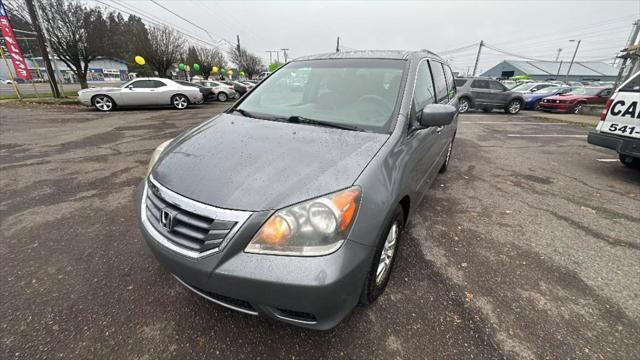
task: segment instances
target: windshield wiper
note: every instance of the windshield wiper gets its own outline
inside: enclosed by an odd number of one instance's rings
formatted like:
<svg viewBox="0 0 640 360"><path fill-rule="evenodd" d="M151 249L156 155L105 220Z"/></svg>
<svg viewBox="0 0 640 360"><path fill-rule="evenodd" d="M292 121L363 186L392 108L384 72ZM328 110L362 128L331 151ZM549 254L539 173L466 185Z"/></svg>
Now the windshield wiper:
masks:
<svg viewBox="0 0 640 360"><path fill-rule="evenodd" d="M240 113L242 116L247 117L253 118L257 118L255 115L245 110L237 108L234 108L233 111L236 112Z"/></svg>
<svg viewBox="0 0 640 360"><path fill-rule="evenodd" d="M297 123L313 125L328 127L341 129L355 131L359 131L366 132L366 130L362 128L355 126L351 125L339 124L331 122L327 122L319 120L311 119L296 115L294 115L287 118L282 118L278 119L281 120L293 123Z"/></svg>

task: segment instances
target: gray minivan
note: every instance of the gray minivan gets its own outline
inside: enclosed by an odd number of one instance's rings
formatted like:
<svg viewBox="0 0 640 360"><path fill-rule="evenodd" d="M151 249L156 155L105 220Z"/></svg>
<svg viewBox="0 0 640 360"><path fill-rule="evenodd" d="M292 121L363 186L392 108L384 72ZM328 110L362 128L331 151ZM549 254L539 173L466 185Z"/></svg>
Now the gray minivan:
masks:
<svg viewBox="0 0 640 360"><path fill-rule="evenodd" d="M438 173L447 170L457 127L457 93L451 69L433 52L361 51L310 56L293 60L277 70L226 111L158 147L150 160L148 174L136 192L137 213L142 233L155 256L178 281L197 294L219 304L251 315L261 315L296 325L317 329L334 328L358 303L369 304L383 293L392 271L404 226Z"/></svg>

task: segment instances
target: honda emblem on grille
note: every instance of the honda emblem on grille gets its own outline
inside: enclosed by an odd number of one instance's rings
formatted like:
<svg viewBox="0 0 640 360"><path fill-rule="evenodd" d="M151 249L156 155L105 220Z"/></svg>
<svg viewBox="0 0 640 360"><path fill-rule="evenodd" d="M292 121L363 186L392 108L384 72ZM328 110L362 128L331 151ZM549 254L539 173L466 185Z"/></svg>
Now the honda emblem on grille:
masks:
<svg viewBox="0 0 640 360"><path fill-rule="evenodd" d="M161 224L166 230L170 231L173 229L174 225L174 214L167 209L163 209L161 214L161 218L160 220Z"/></svg>

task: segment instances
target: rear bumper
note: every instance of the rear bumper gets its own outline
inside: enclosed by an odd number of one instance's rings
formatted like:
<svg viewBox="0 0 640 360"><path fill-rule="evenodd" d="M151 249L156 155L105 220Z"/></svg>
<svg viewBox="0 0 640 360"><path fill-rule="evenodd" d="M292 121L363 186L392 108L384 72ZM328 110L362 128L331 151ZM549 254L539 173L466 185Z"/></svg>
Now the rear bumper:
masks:
<svg viewBox="0 0 640 360"><path fill-rule="evenodd" d="M635 139L612 134L608 134L594 131L590 131L587 139L588 143L599 146L611 149L616 151L620 154L628 155L629 156L640 159L640 139Z"/></svg>
<svg viewBox="0 0 640 360"><path fill-rule="evenodd" d="M260 315L299 326L320 330L331 329L347 316L357 304L371 261L374 249L352 241L346 241L338 251L327 256L313 257L299 257L264 255L245 253L244 249L257 230L270 214L261 212L252 214L221 252L195 259L186 257L164 246L154 238L141 222L141 209L145 198L143 181L136 193L135 199L139 226L148 246L159 262L186 287L203 297L218 304L252 315Z"/></svg>
<svg viewBox="0 0 640 360"><path fill-rule="evenodd" d="M543 111L562 112L570 112L574 105L575 104L555 103L548 103L542 102L541 101L540 106Z"/></svg>

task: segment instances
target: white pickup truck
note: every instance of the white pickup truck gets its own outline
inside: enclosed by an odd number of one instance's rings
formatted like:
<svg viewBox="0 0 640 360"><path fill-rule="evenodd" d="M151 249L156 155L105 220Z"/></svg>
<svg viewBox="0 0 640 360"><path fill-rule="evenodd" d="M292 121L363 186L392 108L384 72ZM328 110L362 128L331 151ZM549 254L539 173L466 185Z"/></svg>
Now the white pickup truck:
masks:
<svg viewBox="0 0 640 360"><path fill-rule="evenodd" d="M626 166L631 167L640 165L640 71L632 76L619 87L607 102L605 107L601 114L600 121L595 130L590 132L588 136L588 143L615 150L618 152L620 161Z"/></svg>

